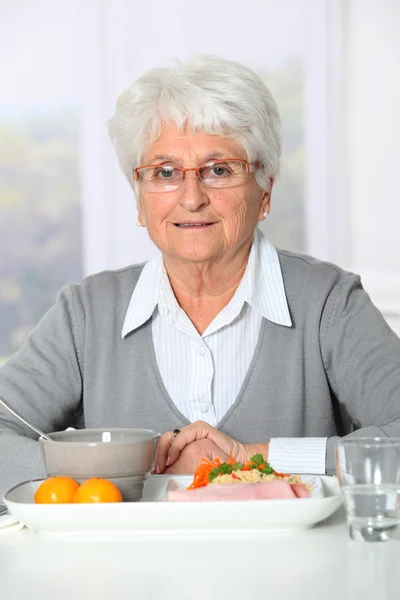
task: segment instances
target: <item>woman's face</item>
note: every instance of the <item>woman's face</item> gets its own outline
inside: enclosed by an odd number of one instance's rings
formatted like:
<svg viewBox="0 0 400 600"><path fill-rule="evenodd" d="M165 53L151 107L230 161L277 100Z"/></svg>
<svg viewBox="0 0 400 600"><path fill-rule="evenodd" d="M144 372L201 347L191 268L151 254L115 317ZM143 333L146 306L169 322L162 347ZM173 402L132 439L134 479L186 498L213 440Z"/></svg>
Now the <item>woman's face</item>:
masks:
<svg viewBox="0 0 400 600"><path fill-rule="evenodd" d="M208 188L198 180L194 171L189 171L179 189L172 191L152 192L147 190L145 184L139 184L139 194L138 207L140 223L146 226L150 237L166 258L188 262L210 262L230 257L247 245L252 236L258 221L263 220L263 212L269 212L270 194L261 189L257 183L254 174L248 174L239 186L232 188ZM246 158L246 153L235 141L214 135L210 135L188 131L180 132L175 128L165 124L159 138L146 152L141 165L167 164L185 168L196 167L213 159L230 158Z"/></svg>

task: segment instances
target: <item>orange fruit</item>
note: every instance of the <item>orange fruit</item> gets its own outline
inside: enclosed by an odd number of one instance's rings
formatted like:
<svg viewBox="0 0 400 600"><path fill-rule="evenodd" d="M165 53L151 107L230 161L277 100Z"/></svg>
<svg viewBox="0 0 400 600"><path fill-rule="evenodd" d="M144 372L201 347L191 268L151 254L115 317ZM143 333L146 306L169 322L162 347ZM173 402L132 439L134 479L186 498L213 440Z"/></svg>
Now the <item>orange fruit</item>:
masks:
<svg viewBox="0 0 400 600"><path fill-rule="evenodd" d="M74 495L79 488L79 484L72 478L64 476L58 476L54 477L51 477L42 482L36 491L34 497L34 502L42 504L68 503L72 503Z"/></svg>
<svg viewBox="0 0 400 600"><path fill-rule="evenodd" d="M122 496L120 491L110 480L99 478L92 478L83 482L76 491L73 498L73 503L93 503L116 502L122 502Z"/></svg>

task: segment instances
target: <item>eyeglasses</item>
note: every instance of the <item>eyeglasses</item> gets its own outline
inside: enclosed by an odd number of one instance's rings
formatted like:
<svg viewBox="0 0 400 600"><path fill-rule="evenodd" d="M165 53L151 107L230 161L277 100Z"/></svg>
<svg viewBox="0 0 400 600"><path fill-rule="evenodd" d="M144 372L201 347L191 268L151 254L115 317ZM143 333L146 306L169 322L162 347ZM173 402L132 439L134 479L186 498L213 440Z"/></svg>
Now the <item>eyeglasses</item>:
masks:
<svg viewBox="0 0 400 600"><path fill-rule="evenodd" d="M183 168L168 164L140 166L134 170L136 181L146 187L147 191L152 192L164 192L173 191L179 188L184 180L188 171L195 171L197 179L206 186L212 188L230 188L241 185L245 180L247 175L255 171L261 166L259 162L253 163L248 163L245 159L231 158L227 158L208 162L197 167L187 168Z"/></svg>

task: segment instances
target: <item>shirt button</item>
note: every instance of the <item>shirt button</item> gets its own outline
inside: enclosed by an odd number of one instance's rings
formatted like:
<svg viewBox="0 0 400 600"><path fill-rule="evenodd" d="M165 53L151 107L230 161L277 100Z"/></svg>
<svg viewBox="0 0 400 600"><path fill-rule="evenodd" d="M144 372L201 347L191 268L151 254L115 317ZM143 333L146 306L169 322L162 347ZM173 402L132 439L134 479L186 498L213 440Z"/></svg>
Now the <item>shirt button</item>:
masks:
<svg viewBox="0 0 400 600"><path fill-rule="evenodd" d="M209 406L204 402L202 402L201 405L201 412L206 413L209 411Z"/></svg>
<svg viewBox="0 0 400 600"><path fill-rule="evenodd" d="M203 357L205 354L205 349L203 345L200 347L200 353Z"/></svg>

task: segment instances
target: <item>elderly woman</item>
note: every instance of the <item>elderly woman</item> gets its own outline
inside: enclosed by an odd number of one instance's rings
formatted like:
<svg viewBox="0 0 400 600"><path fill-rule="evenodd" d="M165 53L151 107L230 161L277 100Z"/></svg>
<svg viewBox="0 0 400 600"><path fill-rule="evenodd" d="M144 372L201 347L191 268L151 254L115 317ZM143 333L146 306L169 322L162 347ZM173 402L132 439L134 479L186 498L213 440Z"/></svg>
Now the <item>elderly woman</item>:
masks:
<svg viewBox="0 0 400 600"><path fill-rule="evenodd" d="M157 450L155 472L193 472L201 456L226 458L230 451L241 462L259 450L277 470L318 473L333 470L336 436L400 435L400 342L365 293L358 276L313 258L275 249L256 228L270 213L272 188L279 169L281 127L277 106L261 79L244 65L211 57L200 57L171 69L153 69L141 77L121 95L109 128L121 167L137 196L138 221L161 252L149 262L91 276L80 284L67 286L20 350L0 371L0 396L42 430L49 431L69 427L144 427L163 432ZM0 493L18 481L45 475L38 445L31 433L0 408Z"/></svg>

